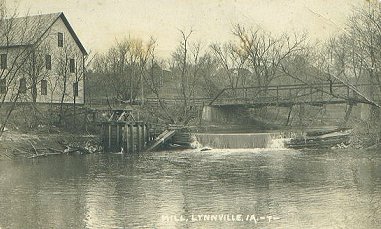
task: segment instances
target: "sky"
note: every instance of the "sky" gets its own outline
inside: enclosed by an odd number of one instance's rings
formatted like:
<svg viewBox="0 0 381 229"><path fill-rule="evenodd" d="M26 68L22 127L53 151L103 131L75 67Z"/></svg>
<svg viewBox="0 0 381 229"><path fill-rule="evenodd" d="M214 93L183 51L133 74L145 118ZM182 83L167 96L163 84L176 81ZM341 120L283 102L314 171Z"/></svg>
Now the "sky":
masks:
<svg viewBox="0 0 381 229"><path fill-rule="evenodd" d="M346 22L347 17L351 15L352 9L367 3L367 0L5 0L8 8L17 7L20 15L28 14L32 15L48 13L63 12L66 16L86 49L93 53L105 51L119 40L125 37L137 37L147 40L151 37L155 38L158 44L157 50L159 55L163 57L169 57L181 40L180 30L187 31L193 30L191 41L201 41L205 48L210 43L229 41L233 39L232 26L238 23L250 27L258 26L275 35L284 32L308 32L312 40L319 39L326 39L331 35L341 31Z"/></svg>

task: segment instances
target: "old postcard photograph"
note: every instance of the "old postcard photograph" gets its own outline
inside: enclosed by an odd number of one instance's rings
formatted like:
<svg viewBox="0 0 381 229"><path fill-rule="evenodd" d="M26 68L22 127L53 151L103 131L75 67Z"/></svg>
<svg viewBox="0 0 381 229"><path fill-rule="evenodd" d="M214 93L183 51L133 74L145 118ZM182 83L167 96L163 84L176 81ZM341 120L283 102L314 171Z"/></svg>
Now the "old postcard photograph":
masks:
<svg viewBox="0 0 381 229"><path fill-rule="evenodd" d="M0 229L27 228L326 228L379 228L381 223L381 1L376 0L50 0L0 0Z"/></svg>

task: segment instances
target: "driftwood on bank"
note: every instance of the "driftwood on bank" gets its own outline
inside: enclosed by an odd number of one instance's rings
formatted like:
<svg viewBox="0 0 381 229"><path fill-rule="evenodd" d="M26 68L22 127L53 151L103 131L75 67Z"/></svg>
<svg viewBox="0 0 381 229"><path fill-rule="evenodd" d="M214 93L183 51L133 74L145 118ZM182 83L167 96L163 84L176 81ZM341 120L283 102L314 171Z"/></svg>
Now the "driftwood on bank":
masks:
<svg viewBox="0 0 381 229"><path fill-rule="evenodd" d="M33 155L28 157L29 158L35 158L51 156L56 155L70 154L74 153L87 154L98 152L98 147L90 145L86 142L86 147L70 145L62 142L58 142L64 149L62 150L49 147L41 148L37 148L31 143L34 153Z"/></svg>
<svg viewBox="0 0 381 229"><path fill-rule="evenodd" d="M286 142L286 146L290 148L300 149L301 148L330 148L341 144L345 144L345 145L349 144L350 138L350 133L351 133L350 129L338 129L335 131L331 130L323 131L317 131L311 132L307 135L294 138Z"/></svg>
<svg viewBox="0 0 381 229"><path fill-rule="evenodd" d="M326 134L337 133L342 133L351 130L350 128L330 128L326 129L327 128L323 129L311 130L307 132L306 131L306 136L311 137L318 136L316 137L321 136Z"/></svg>

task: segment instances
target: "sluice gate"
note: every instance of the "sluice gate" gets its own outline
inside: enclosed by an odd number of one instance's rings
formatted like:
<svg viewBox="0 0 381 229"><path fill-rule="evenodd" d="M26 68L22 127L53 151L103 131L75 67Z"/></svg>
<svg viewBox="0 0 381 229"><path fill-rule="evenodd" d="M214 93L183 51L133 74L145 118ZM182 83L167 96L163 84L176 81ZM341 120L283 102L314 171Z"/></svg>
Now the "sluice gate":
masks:
<svg viewBox="0 0 381 229"><path fill-rule="evenodd" d="M146 123L139 121L133 122L117 121L112 122L106 122L102 123L102 140L105 151L110 152L120 152L129 153L140 152L144 150L147 146L149 142L153 140L153 135Z"/></svg>
<svg viewBox="0 0 381 229"><path fill-rule="evenodd" d="M113 110L110 118L106 121L101 122L101 138L105 152L118 152L129 153L140 152L146 149L148 143L154 139L155 134L150 127L150 125L142 121L136 121L132 114L132 110Z"/></svg>
<svg viewBox="0 0 381 229"><path fill-rule="evenodd" d="M172 143L184 146L188 146L192 140L190 133L184 133L184 129L180 126L169 126L165 129L157 127L142 121L136 121L132 114L132 110L113 110L112 114L108 120L101 122L101 140L103 144L104 151L109 152L136 153L134 152L151 151L157 150L162 147ZM159 128L161 132L158 132Z"/></svg>

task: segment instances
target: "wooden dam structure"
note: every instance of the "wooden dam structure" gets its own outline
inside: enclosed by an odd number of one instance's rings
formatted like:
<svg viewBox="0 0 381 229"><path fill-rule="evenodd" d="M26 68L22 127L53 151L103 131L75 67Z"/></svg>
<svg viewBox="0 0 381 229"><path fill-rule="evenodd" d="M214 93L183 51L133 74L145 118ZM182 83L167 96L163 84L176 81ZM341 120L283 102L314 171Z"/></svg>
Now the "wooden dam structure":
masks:
<svg viewBox="0 0 381 229"><path fill-rule="evenodd" d="M159 133L158 128L154 128L151 124L141 121L136 121L132 113L132 110L112 110L112 116L106 121L101 122L101 138L104 150L107 152L135 153L145 151L152 151L157 149L169 141L185 146L189 144L192 140L191 134L183 131L185 129L181 126L171 126L163 130L161 128Z"/></svg>
<svg viewBox="0 0 381 229"><path fill-rule="evenodd" d="M131 153L144 151L148 143L154 140L154 134L150 129L150 125L142 121L136 121L132 114L132 110L113 110L110 118L106 121L101 122L101 137L103 144L104 150L108 152L118 152Z"/></svg>

